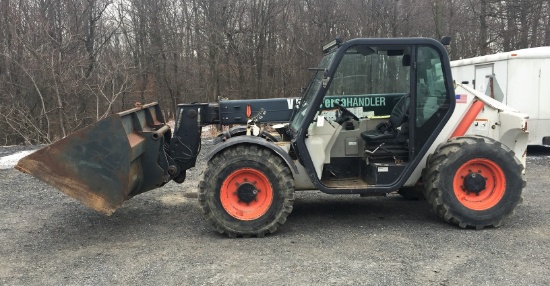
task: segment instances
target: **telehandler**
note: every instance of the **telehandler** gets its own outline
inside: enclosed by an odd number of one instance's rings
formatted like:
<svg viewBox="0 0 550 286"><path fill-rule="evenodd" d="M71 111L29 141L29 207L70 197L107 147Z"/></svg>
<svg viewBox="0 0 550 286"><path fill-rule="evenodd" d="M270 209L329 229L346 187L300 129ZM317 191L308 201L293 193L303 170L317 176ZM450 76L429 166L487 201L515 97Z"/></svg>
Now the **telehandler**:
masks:
<svg viewBox="0 0 550 286"><path fill-rule="evenodd" d="M450 39L405 38L387 39L358 38L344 42L337 39L323 47L324 56L317 68L312 68L313 76L300 99L221 100L215 103L178 104L173 134L157 103L147 104L113 115L56 142L20 160L16 168L40 179L99 212L110 215L131 197L162 186L171 180L182 184L188 169L194 167L200 150L202 126L242 125L220 134L218 142L207 155L207 166L199 185L198 202L205 217L217 231L232 237L262 236L274 232L284 224L292 210L296 191L315 189L330 194L382 195L397 191L405 195L419 188L436 213L446 221L462 228L498 227L522 200L528 134L527 116L468 87L453 83L448 56L444 47ZM278 135L261 127L273 122Z"/></svg>

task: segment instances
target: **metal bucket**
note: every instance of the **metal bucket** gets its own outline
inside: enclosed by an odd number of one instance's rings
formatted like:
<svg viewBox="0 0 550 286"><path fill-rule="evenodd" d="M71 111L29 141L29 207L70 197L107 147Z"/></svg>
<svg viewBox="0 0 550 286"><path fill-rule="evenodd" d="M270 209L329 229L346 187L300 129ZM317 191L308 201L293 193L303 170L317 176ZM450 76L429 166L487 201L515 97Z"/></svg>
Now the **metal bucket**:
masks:
<svg viewBox="0 0 550 286"><path fill-rule="evenodd" d="M170 127L166 125L157 102L146 105L113 115L68 136L21 159L15 168L29 174L57 188L62 192L91 208L106 215L110 215L128 199L135 195L161 186L170 180L167 170L168 164L163 148L165 143L170 140Z"/></svg>

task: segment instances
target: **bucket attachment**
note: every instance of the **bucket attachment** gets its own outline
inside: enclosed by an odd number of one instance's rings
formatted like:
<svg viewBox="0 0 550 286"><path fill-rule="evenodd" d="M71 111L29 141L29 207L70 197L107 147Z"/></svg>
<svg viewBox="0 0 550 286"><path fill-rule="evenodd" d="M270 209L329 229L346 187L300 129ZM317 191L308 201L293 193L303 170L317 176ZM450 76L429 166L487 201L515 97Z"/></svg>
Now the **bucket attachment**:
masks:
<svg viewBox="0 0 550 286"><path fill-rule="evenodd" d="M15 168L29 174L57 188L64 193L91 208L106 215L110 215L128 199L137 194L162 186L172 178L167 171L176 176L179 170L167 156L164 151L165 143L169 142L171 135L170 127L166 125L157 103L152 103L116 114L95 123L21 159Z"/></svg>

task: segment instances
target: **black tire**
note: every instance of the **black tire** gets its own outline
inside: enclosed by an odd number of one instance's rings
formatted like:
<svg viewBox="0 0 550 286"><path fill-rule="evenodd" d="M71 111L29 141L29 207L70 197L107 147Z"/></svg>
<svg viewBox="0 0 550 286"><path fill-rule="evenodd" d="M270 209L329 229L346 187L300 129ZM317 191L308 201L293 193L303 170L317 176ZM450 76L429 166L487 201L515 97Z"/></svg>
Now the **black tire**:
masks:
<svg viewBox="0 0 550 286"><path fill-rule="evenodd" d="M525 185L522 174L523 166L515 156L513 151L501 143L489 138L481 136L466 136L451 139L440 145L434 153L428 157L427 165L423 175L425 187L424 195L437 214L446 221L462 228L469 227L479 229L489 226L499 227L506 217L510 216L521 201L522 190Z"/></svg>
<svg viewBox="0 0 550 286"><path fill-rule="evenodd" d="M237 145L223 150L212 158L209 162L199 186L199 194L198 198L201 209L205 217L219 233L224 233L230 237L242 236L247 237L253 236L262 237L268 233L273 233L286 222L287 217L293 209L294 195L294 183L291 171L285 162L274 152L266 148L255 145Z"/></svg>

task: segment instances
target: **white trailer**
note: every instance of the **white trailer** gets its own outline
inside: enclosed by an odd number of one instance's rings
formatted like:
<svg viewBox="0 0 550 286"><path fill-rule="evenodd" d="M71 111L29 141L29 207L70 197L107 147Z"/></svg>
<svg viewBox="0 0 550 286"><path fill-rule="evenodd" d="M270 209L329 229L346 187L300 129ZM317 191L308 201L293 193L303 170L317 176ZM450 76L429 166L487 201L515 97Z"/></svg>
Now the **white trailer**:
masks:
<svg viewBox="0 0 550 286"><path fill-rule="evenodd" d="M450 62L454 81L465 84L511 107L529 115L528 125L529 135L529 145L543 145L550 146L550 47L539 47L459 60Z"/></svg>

